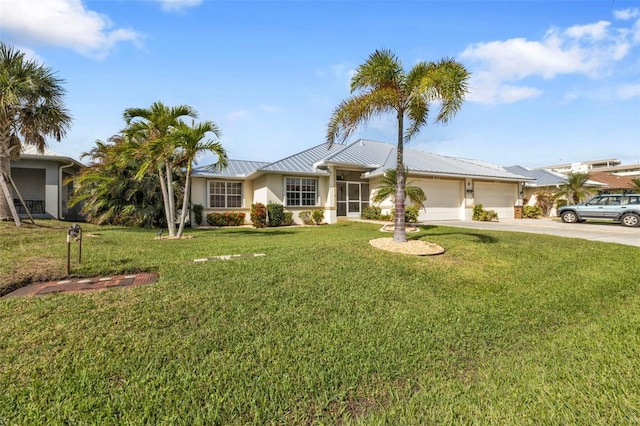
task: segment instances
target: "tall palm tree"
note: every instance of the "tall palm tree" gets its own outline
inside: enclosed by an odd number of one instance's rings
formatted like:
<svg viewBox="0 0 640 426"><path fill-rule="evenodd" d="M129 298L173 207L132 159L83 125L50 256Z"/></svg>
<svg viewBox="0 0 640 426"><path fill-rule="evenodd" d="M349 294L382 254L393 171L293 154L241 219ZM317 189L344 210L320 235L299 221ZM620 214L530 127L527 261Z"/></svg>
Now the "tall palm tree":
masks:
<svg viewBox="0 0 640 426"><path fill-rule="evenodd" d="M34 146L42 153L47 144L46 137L50 137L60 141L65 135L70 126L72 120L63 102L64 90L62 86L63 80L57 78L51 69L26 58L23 53L16 50L4 43L0 42L0 179L11 175L10 160L19 158L24 144ZM10 207L4 194L0 194L0 221L11 217Z"/></svg>
<svg viewBox="0 0 640 426"><path fill-rule="evenodd" d="M199 155L206 152L210 152L217 156L217 161L215 167L223 168L227 166L228 157L220 142L205 138L208 133L212 133L217 138L221 137L221 132L218 126L212 121L206 121L201 123L196 124L192 122L191 126L181 122L176 125L172 133L177 149L176 155L177 159L176 164L186 166L185 187L184 185L182 208L178 231L176 236L180 238L183 232L186 219L186 215L190 190L192 166Z"/></svg>
<svg viewBox="0 0 640 426"><path fill-rule="evenodd" d="M390 196L395 201L397 178L397 169L387 169L380 181L380 185L372 201L376 203L380 203ZM421 207L423 207L427 197L422 189L418 186L413 185L414 181L407 181L408 168L405 166L404 171L405 197L413 203Z"/></svg>
<svg viewBox="0 0 640 426"><path fill-rule="evenodd" d="M579 203L590 194L597 192L597 188L591 188L587 186L587 182L589 179L589 173L575 172L571 172L567 174L567 182L561 186L555 194L556 200L563 197L574 204L578 204Z"/></svg>
<svg viewBox="0 0 640 426"><path fill-rule="evenodd" d="M428 122L431 103L437 102L439 107L438 113L433 121L437 124L446 124L460 110L468 90L469 73L463 65L452 59L443 59L438 62L420 62L411 68L408 73L404 71L401 61L390 50L376 50L363 64L359 66L351 80L351 93L358 92L349 98L341 102L334 111L328 125L326 140L329 144L343 142L365 122L375 117L388 113L395 113L397 120L397 155L394 242L406 242L405 221L405 194L403 154L404 143L408 143ZM409 125L405 131L405 119Z"/></svg>
<svg viewBox="0 0 640 426"><path fill-rule="evenodd" d="M633 192L640 192L640 178L632 178L632 182L629 187Z"/></svg>
<svg viewBox="0 0 640 426"><path fill-rule="evenodd" d="M175 226L175 199L173 187L173 171L175 147L174 142L170 135L171 131L181 122L180 118L185 116L197 118L197 113L192 107L185 105L174 107L168 107L158 101L149 108L130 108L125 110L123 117L128 126L125 130L125 134L130 137L145 141L140 151L134 154L145 160L136 178L141 179L150 167L155 167L159 176L169 235L174 237L176 233Z"/></svg>

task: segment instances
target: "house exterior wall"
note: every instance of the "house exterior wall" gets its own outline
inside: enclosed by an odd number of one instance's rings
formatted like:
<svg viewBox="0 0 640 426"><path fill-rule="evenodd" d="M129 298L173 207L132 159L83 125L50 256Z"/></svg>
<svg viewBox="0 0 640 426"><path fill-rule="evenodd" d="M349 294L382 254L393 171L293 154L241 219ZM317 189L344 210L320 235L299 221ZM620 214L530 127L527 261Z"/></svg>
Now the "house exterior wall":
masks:
<svg viewBox="0 0 640 426"><path fill-rule="evenodd" d="M60 175L59 168L59 162L51 161L22 159L11 163L12 170L19 169L31 169L44 170L44 181L31 179L23 180L19 183L15 182L21 194L24 192L28 194L39 194L36 196L41 197L34 200L44 201L45 216L53 218L60 219L59 207L61 187L62 183L59 180ZM41 186L43 182L45 187L34 187L34 185ZM22 195L25 200L30 199ZM25 175L22 173L18 172L18 175Z"/></svg>

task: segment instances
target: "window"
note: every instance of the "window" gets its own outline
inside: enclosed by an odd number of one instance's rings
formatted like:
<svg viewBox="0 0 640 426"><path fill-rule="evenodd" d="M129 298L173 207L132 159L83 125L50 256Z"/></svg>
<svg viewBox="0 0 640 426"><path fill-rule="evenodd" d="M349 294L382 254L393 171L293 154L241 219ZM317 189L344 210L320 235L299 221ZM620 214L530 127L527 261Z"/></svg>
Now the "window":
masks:
<svg viewBox="0 0 640 426"><path fill-rule="evenodd" d="M212 182L209 182L209 204L211 208L237 208L242 207L242 182L229 182L216 181Z"/></svg>
<svg viewBox="0 0 640 426"><path fill-rule="evenodd" d="M315 206L317 197L317 180L312 178L286 178L285 181L286 203L287 206Z"/></svg>

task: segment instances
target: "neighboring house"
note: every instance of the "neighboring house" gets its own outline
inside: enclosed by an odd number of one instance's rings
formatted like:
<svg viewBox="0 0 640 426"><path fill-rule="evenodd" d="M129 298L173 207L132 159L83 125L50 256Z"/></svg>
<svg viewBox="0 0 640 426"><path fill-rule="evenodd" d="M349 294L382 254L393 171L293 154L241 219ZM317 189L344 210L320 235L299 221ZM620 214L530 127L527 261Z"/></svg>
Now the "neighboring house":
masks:
<svg viewBox="0 0 640 426"><path fill-rule="evenodd" d="M599 193L613 193L632 192L633 181L631 177L627 176L622 176L606 172L591 172L589 176L590 180L606 185L600 189Z"/></svg>
<svg viewBox="0 0 640 426"><path fill-rule="evenodd" d="M562 174L543 169L530 169L518 165L514 166L505 167L505 170L518 175L525 176L533 180L525 183L523 189L523 199L527 201L525 205L536 206L536 192L543 190L553 194L563 185L567 183L566 177ZM597 187L599 191L606 187L605 183L591 177L598 173L590 173L590 178L587 182L587 186L593 187ZM556 215L556 211L554 206L549 213L551 217Z"/></svg>
<svg viewBox="0 0 640 426"><path fill-rule="evenodd" d="M285 205L285 210L293 212L293 219L300 224L299 212L306 210L323 209L326 223L335 223L340 217L359 217L362 209L369 205L380 178L386 170L396 167L396 145L366 140L359 140L347 145L334 144L330 147L325 143L272 163L230 160L227 169L212 172L206 166L194 169L192 175L191 203L204 206L204 215L213 212L239 211L247 213L246 220L250 224L250 208L253 203L279 203ZM448 157L424 152L404 147L404 163L409 169L409 178L427 194L425 209L421 210L419 220L449 220L471 219L473 204L482 204L485 209L493 209L503 218L514 218L514 205L521 205L522 184L533 180L508 171L496 165L473 160ZM391 210L393 206L389 199L381 204L383 210Z"/></svg>
<svg viewBox="0 0 640 426"><path fill-rule="evenodd" d="M22 151L20 159L11 161L11 177L33 217L40 218L50 218L72 220L81 220L80 210L81 206L77 205L70 210L67 205L72 188L72 183L64 184L66 178L78 173L85 165L73 159L46 149L43 154L39 154L34 147L28 147ZM26 212L13 188L11 188L14 198L14 203L20 216L26 216Z"/></svg>

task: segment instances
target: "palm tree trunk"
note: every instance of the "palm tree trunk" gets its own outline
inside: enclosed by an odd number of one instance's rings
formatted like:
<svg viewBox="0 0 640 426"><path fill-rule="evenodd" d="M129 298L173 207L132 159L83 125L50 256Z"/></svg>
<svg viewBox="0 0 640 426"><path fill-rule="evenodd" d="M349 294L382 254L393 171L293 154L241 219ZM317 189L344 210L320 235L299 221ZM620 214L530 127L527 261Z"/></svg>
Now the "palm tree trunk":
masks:
<svg viewBox="0 0 640 426"><path fill-rule="evenodd" d="M8 120L3 120L0 123L0 179L4 177L3 173L6 173L10 178L11 174L9 146L10 136L10 126ZM3 193L0 190L0 220L8 220L12 218L12 216L8 202Z"/></svg>
<svg viewBox="0 0 640 426"><path fill-rule="evenodd" d="M184 229L186 218L186 213L188 206L188 201L190 189L190 179L191 167L190 164L187 168L187 173L185 183L181 215L180 220L179 228L177 233L177 237L180 238L182 235Z"/></svg>
<svg viewBox="0 0 640 426"><path fill-rule="evenodd" d="M173 185L173 178L172 173L173 173L169 159L165 160L166 175L168 196L169 210L170 214L170 218L168 218L168 224L170 236L175 236L176 232L175 223L176 212L175 207L175 197Z"/></svg>
<svg viewBox="0 0 640 426"><path fill-rule="evenodd" d="M158 164L158 172L162 195L165 213L165 217L167 221L168 230L170 236L174 236L175 232L175 229L172 230L171 226L169 226L170 212L168 197L168 193L165 179L164 174L162 168L162 164Z"/></svg>
<svg viewBox="0 0 640 426"><path fill-rule="evenodd" d="M397 162L396 175L396 185L395 208L394 231L393 241L398 242L407 242L405 224L405 187L404 176L403 153L403 139L404 135L403 128L404 111L399 110L397 114L398 122Z"/></svg>

